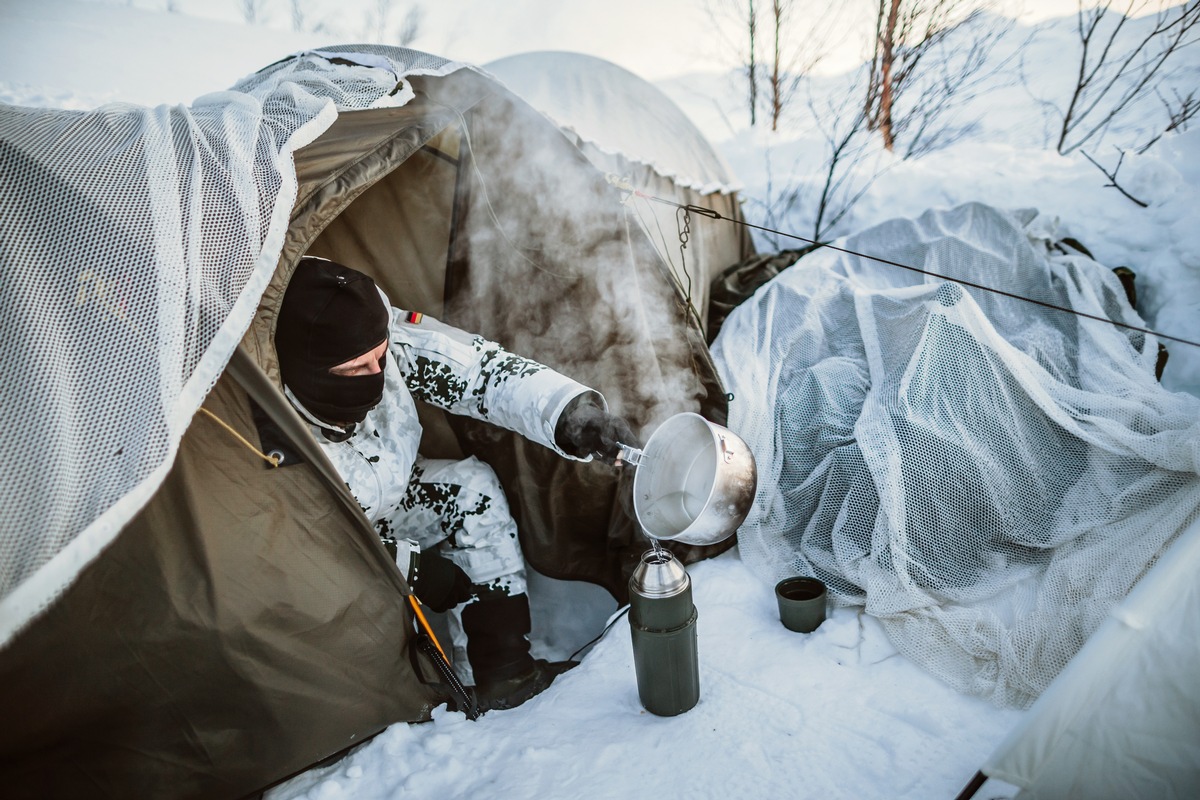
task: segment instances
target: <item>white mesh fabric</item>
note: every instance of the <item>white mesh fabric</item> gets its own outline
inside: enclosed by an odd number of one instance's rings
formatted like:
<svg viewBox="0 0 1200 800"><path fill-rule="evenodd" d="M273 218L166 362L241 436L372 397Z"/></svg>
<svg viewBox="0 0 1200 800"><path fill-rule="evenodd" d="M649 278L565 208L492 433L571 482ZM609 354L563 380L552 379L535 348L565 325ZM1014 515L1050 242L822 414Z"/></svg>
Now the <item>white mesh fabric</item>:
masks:
<svg viewBox="0 0 1200 800"><path fill-rule="evenodd" d="M901 651L962 691L988 697L999 705L1026 706L1043 690L1168 542L1200 512L1200 399L1163 390L1153 376L1158 343L1150 336L833 251L820 249L784 272L731 314L713 348L718 369L732 394L729 426L746 439L758 458L759 488L751 514L738 533L741 556L767 581L801 573L825 579L835 597L879 618ZM1044 219L973 204L878 226L842 243L844 248L1141 326L1112 271L1080 255L1056 254L1048 245Z"/></svg>
<svg viewBox="0 0 1200 800"><path fill-rule="evenodd" d="M189 107L109 105L87 113L0 106L0 297L0 393L4 435L0 439L0 647L58 596L148 500L167 473L182 434L247 328L277 261L297 188L290 153L326 130L340 110L406 102L412 92L401 79L410 64L425 70L457 68L449 62L409 51L376 48L374 66L335 65L313 53L276 64L240 82L234 90L203 96Z"/></svg>

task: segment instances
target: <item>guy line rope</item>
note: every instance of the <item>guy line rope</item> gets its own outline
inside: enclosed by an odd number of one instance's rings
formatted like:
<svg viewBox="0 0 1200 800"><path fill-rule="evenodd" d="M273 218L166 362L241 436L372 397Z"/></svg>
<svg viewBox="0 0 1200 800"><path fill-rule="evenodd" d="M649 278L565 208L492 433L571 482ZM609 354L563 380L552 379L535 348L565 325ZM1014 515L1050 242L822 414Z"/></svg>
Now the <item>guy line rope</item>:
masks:
<svg viewBox="0 0 1200 800"><path fill-rule="evenodd" d="M1171 341L1200 348L1199 342L1077 310L1072 308L1043 301L975 282L949 276L898 262L811 239L798 235L723 216L720 212L713 209L692 204L682 204L635 190L627 185L618 186L639 198L674 207L686 213L694 213L714 220L725 221L748 228L797 240L809 244L933 277L1055 310L1060 311Z"/></svg>

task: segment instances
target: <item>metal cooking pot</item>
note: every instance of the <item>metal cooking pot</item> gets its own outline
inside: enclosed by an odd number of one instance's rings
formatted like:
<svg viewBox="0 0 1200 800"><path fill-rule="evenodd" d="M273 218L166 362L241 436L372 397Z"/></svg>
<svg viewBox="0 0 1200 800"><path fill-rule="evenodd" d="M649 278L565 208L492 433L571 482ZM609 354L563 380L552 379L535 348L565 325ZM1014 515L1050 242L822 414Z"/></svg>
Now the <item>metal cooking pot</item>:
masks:
<svg viewBox="0 0 1200 800"><path fill-rule="evenodd" d="M654 432L642 451L622 445L621 459L637 467L633 487L635 515L644 532L653 539L672 540L693 545L708 545L722 541L732 535L748 514L755 494L757 477L754 457L746 443L728 429L707 420L695 413L685 412L670 417Z"/></svg>

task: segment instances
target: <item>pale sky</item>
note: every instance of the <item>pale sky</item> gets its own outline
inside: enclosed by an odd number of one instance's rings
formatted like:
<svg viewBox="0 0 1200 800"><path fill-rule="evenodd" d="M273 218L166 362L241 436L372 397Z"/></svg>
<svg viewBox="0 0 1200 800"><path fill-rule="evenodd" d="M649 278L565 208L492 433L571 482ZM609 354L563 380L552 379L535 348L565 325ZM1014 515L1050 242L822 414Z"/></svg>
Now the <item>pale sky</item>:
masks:
<svg viewBox="0 0 1200 800"><path fill-rule="evenodd" d="M422 33L412 46L435 54L480 64L515 53L539 50L571 50L605 58L653 81L695 72L720 71L736 66L741 38L734 16L708 13L710 9L743 8L746 0L510 0L501 4L491 0L299 0L307 18L337 30L329 41L360 41L371 27L366 19L382 5L388 7L390 27L394 30L412 5L423 7ZM828 8L839 8L848 17L837 25L844 38L827 57L820 72L841 72L859 63L870 28L875 0L797 0L794 6L797 15L817 15L812 22L795 24L795 36L820 29L821 22L830 18ZM148 9L165 9L169 3L185 14L233 21L242 19L244 0L85 0ZM995 0L996 7L1027 22L1075 13L1077 0ZM262 24L291 30L291 0L260 0ZM726 24L736 33L720 35Z"/></svg>

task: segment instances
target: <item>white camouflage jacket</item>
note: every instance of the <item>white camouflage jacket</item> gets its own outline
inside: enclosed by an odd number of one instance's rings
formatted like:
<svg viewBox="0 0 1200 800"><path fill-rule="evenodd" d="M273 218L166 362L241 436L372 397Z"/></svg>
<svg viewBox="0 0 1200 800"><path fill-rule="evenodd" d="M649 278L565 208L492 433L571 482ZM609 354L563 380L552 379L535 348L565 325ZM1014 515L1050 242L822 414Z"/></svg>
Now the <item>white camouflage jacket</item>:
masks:
<svg viewBox="0 0 1200 800"><path fill-rule="evenodd" d="M395 512L404 496L417 455L422 430L413 399L425 401L453 413L473 417L516 432L575 461L554 444L555 427L562 410L577 396L591 389L539 363L511 354L498 344L444 324L428 316L392 308L383 399L345 441L331 441L320 432L331 428L318 422L288 390L286 394L313 427L314 435L374 525Z"/></svg>

